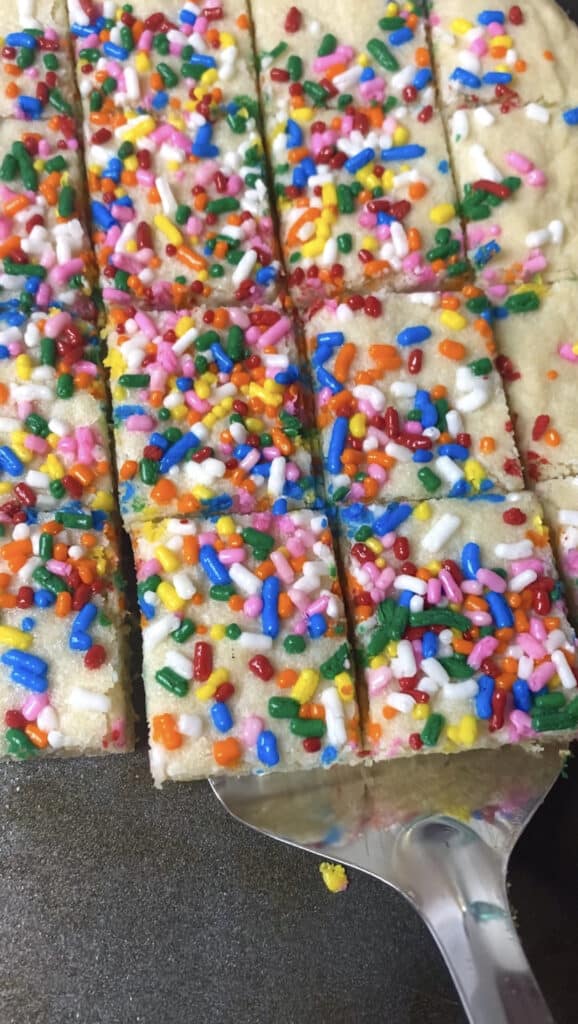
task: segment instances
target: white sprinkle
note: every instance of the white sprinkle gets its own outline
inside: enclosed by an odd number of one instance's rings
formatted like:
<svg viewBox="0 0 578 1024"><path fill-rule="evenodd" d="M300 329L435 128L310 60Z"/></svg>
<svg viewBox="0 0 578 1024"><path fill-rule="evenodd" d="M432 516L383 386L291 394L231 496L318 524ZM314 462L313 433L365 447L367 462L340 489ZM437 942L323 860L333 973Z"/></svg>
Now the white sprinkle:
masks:
<svg viewBox="0 0 578 1024"><path fill-rule="evenodd" d="M576 679L568 663L564 654L561 650L552 651L551 660L555 666L563 688L568 689L574 689L577 685Z"/></svg>
<svg viewBox="0 0 578 1024"><path fill-rule="evenodd" d="M262 634L258 634L247 632L242 632L239 636L237 641L240 646L246 649L258 651L269 651L273 646L273 638Z"/></svg>
<svg viewBox="0 0 578 1024"><path fill-rule="evenodd" d="M441 517L424 536L422 540L422 544L426 551L433 554L441 550L444 545L460 527L461 521L460 517L450 513L444 513Z"/></svg>
<svg viewBox="0 0 578 1024"><path fill-rule="evenodd" d="M252 596L260 593L262 584L258 577L243 565L240 563L233 563L229 569L229 574L239 591L246 596Z"/></svg>
<svg viewBox="0 0 578 1024"><path fill-rule="evenodd" d="M475 679L470 679L458 682L449 682L443 686L443 695L446 699L453 700L462 700L469 699L476 696L478 692L478 685Z"/></svg>
<svg viewBox="0 0 578 1024"><path fill-rule="evenodd" d="M480 384L464 395L457 398L456 402L456 406L459 411L463 413L473 412L481 408L488 403L491 397L488 388L482 384Z"/></svg>
<svg viewBox="0 0 578 1024"><path fill-rule="evenodd" d="M518 542L510 543L500 543L495 546L494 551L497 558L509 560L516 560L531 557L533 553L533 544L529 539L525 539Z"/></svg>
<svg viewBox="0 0 578 1024"><path fill-rule="evenodd" d="M389 456L396 459L399 462L409 462L413 460L412 452L407 448L393 441L389 441L385 448L385 453Z"/></svg>
<svg viewBox="0 0 578 1024"><path fill-rule="evenodd" d="M325 709L326 715L327 739L330 744L340 748L345 745L347 738L343 705L336 687L331 686L321 694L320 700Z"/></svg>
<svg viewBox="0 0 578 1024"><path fill-rule="evenodd" d="M417 577L405 574L399 574L394 581L394 589L402 591L406 591L423 596L427 593L427 582Z"/></svg>
<svg viewBox="0 0 578 1024"><path fill-rule="evenodd" d="M523 653L518 660L517 676L522 679L528 680L534 670L534 660Z"/></svg>
<svg viewBox="0 0 578 1024"><path fill-rule="evenodd" d="M526 116L528 119L536 121L543 124L547 124L550 119L550 114L547 108L536 103L529 103L525 109Z"/></svg>
<svg viewBox="0 0 578 1024"><path fill-rule="evenodd" d="M573 510L561 509L558 513L558 520L560 525L578 527L578 511Z"/></svg>
<svg viewBox="0 0 578 1024"><path fill-rule="evenodd" d="M453 115L451 121L451 130L453 137L456 142L465 140L468 136L469 132L469 122L467 112L462 109L458 109Z"/></svg>
<svg viewBox="0 0 578 1024"><path fill-rule="evenodd" d="M533 570L529 569L519 573L510 580L509 585L510 590L515 593L520 593L537 579L537 573Z"/></svg>
<svg viewBox="0 0 578 1024"><path fill-rule="evenodd" d="M476 123L482 127L489 127L494 123L495 117L487 107L480 107L475 109L473 116Z"/></svg>
<svg viewBox="0 0 578 1024"><path fill-rule="evenodd" d="M426 676L433 680L438 686L443 686L449 683L450 678L448 673L442 664L435 657L430 657L422 660L420 667L426 674Z"/></svg>
<svg viewBox="0 0 578 1024"><path fill-rule="evenodd" d="M547 227L543 229L540 229L530 232L526 235L525 242L527 248L532 249L542 247L550 242L550 233Z"/></svg>
<svg viewBox="0 0 578 1024"><path fill-rule="evenodd" d="M38 728L47 733L58 730L59 726L59 718L55 709L51 706L47 704L39 713L37 719Z"/></svg>
<svg viewBox="0 0 578 1024"><path fill-rule="evenodd" d="M189 574L186 570L180 570L174 574L172 582L179 597L184 600L190 600L196 592L196 588Z"/></svg>
<svg viewBox="0 0 578 1024"><path fill-rule="evenodd" d="M93 711L105 713L110 710L111 702L110 698L105 694L92 692L82 687L73 687L68 698L67 703L76 710L89 711Z"/></svg>
<svg viewBox="0 0 578 1024"><path fill-rule="evenodd" d="M170 649L167 653L165 659L165 665L187 680L192 680L193 676L193 665L192 661L178 650Z"/></svg>
<svg viewBox="0 0 578 1024"><path fill-rule="evenodd" d="M434 467L439 476L441 476L444 481L451 486L463 478L464 474L458 465L448 456L441 456L434 460Z"/></svg>
<svg viewBox="0 0 578 1024"><path fill-rule="evenodd" d="M502 181L503 176L497 167L488 158L483 147L480 144L476 143L470 146L469 152L471 160L477 172L481 177L498 183Z"/></svg>
<svg viewBox="0 0 578 1024"><path fill-rule="evenodd" d="M564 223L560 219L555 219L550 222L548 226L548 230L551 242L557 245L561 244L565 231Z"/></svg>
<svg viewBox="0 0 578 1024"><path fill-rule="evenodd" d="M397 678L410 677L416 673L416 667L415 656L411 642L407 640L400 640L397 646L397 655L392 661L392 669Z"/></svg>
<svg viewBox="0 0 578 1024"><path fill-rule="evenodd" d="M203 732L203 723L200 716L193 714L182 714L178 716L177 723L178 730L181 734L189 737L193 739L199 739Z"/></svg>
<svg viewBox="0 0 578 1024"><path fill-rule="evenodd" d="M249 278L257 261L257 252L253 249L249 249L243 256L235 268L232 275L232 283L236 288L245 280Z"/></svg>
<svg viewBox="0 0 578 1024"><path fill-rule="evenodd" d="M567 637L561 629L553 629L548 635L545 642L546 649L550 653L560 648L567 646Z"/></svg>
<svg viewBox="0 0 578 1024"><path fill-rule="evenodd" d="M410 713L412 710L416 702L412 696L408 694L395 692L388 695L385 702L386 706L391 707L401 713Z"/></svg>
<svg viewBox="0 0 578 1024"><path fill-rule="evenodd" d="M282 493L285 485L286 475L286 459L282 456L276 456L271 463L268 481L268 493L274 498L279 497Z"/></svg>
<svg viewBox="0 0 578 1024"><path fill-rule="evenodd" d="M180 626L180 620L176 614L172 613L167 613L144 627L143 632L143 654L149 654L173 632Z"/></svg>

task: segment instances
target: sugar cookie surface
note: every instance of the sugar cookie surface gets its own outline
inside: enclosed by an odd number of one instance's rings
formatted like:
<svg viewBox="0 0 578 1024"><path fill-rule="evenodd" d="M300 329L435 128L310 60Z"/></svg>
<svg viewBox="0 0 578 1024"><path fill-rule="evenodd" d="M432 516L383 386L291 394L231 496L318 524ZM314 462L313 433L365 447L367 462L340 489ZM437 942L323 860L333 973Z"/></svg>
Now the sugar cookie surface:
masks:
<svg viewBox="0 0 578 1024"><path fill-rule="evenodd" d="M545 509L547 523L550 529L550 539L557 556L559 568L565 585L565 597L574 623L578 622L578 476L540 481L536 487L537 494Z"/></svg>

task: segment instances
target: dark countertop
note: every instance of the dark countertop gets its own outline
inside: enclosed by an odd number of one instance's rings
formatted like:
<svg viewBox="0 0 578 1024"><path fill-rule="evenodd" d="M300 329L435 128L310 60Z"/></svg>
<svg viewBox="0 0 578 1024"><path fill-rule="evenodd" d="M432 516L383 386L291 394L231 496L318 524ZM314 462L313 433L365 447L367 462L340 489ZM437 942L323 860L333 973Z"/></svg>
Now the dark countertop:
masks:
<svg viewBox="0 0 578 1024"><path fill-rule="evenodd" d="M444 966L424 926L403 899L381 884L353 871L347 893L331 896L320 879L317 859L262 837L228 818L205 783L168 786L160 793L151 786L144 751L133 755L78 761L1 765L0 773L2 895L0 921L0 1024L298 1024L307 1020L340 1024L464 1024L465 1019ZM558 1024L574 1024L578 1006L578 762L576 758L520 841L511 869L511 896L524 946Z"/></svg>

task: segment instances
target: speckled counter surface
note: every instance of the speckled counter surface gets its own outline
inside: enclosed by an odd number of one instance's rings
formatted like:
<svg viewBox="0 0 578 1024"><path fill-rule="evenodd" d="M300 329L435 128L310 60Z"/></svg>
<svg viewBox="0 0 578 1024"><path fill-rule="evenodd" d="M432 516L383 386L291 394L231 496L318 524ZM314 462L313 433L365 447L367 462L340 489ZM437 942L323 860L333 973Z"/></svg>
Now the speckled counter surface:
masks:
<svg viewBox="0 0 578 1024"><path fill-rule="evenodd" d="M271 1024L424 1024L464 1024L464 1017L443 964L424 926L403 899L378 883L352 871L347 893L331 896L321 882L316 859L255 834L227 817L205 783L167 787L161 793L152 789L144 753L100 760L3 765L0 771L0 851L2 882L0 925L0 1024ZM576 758L521 840L510 871L511 895L524 945L558 1024L574 1024L578 1002L577 938L578 888L578 763Z"/></svg>

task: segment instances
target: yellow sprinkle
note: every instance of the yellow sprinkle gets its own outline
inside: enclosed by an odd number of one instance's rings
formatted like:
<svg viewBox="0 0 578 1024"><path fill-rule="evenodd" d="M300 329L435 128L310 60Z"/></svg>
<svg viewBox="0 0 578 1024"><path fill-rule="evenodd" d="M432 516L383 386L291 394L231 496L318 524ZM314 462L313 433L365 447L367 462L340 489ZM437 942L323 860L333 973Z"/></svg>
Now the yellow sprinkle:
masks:
<svg viewBox="0 0 578 1024"><path fill-rule="evenodd" d="M410 136L408 129L404 125L398 124L393 132L392 138L395 145L399 145L403 144L407 142Z"/></svg>
<svg viewBox="0 0 578 1024"><path fill-rule="evenodd" d="M209 634L211 639L215 641L219 641L225 638L226 632L224 625L220 624L214 624L210 629Z"/></svg>
<svg viewBox="0 0 578 1024"><path fill-rule="evenodd" d="M387 664L387 659L382 655L380 655L375 657L370 660L369 667L372 669L380 668Z"/></svg>
<svg viewBox="0 0 578 1024"><path fill-rule="evenodd" d="M218 74L217 70L213 68L209 68L203 73L201 77L201 81L205 86L209 86L215 83L218 78Z"/></svg>
<svg viewBox="0 0 578 1024"><path fill-rule="evenodd" d="M374 251L379 248L379 243L377 239L373 236L367 235L362 238L360 248L370 251Z"/></svg>
<svg viewBox="0 0 578 1024"><path fill-rule="evenodd" d="M154 225L168 240L170 244L177 246L181 244L183 240L182 234L166 215L162 214L156 214L153 219Z"/></svg>
<svg viewBox="0 0 578 1024"><path fill-rule="evenodd" d="M137 51L135 58L135 68L138 73L142 74L150 70L151 64L148 56L145 51Z"/></svg>
<svg viewBox="0 0 578 1024"><path fill-rule="evenodd" d="M441 225L445 224L453 218L455 214L455 208L453 204L449 203L442 203L433 207L429 212L429 218L433 223Z"/></svg>
<svg viewBox="0 0 578 1024"><path fill-rule="evenodd" d="M368 66L369 62L369 58L367 54L362 53L357 57L357 62L360 66L364 67Z"/></svg>
<svg viewBox="0 0 578 1024"><path fill-rule="evenodd" d="M344 866L339 864L327 862L322 862L319 867L320 872L324 883L329 891L334 894L344 892L348 886L348 879Z"/></svg>
<svg viewBox="0 0 578 1024"><path fill-rule="evenodd" d="M113 493L102 490L98 490L93 499L91 505L91 510L98 511L112 512L115 506Z"/></svg>
<svg viewBox="0 0 578 1024"><path fill-rule="evenodd" d="M366 188L373 190L375 188L380 187L382 183L378 177L372 172L366 178L365 182Z"/></svg>
<svg viewBox="0 0 578 1024"><path fill-rule="evenodd" d="M261 431L264 425L262 420L258 418L254 417L250 417L245 420L247 429L252 433Z"/></svg>
<svg viewBox="0 0 578 1024"><path fill-rule="evenodd" d="M292 119L299 123L300 122L304 123L312 120L314 116L314 112L313 108L302 107L292 110Z"/></svg>
<svg viewBox="0 0 578 1024"><path fill-rule="evenodd" d="M29 355L25 353L21 353L15 360L15 366L16 374L19 380L24 381L30 380L31 374L31 360Z"/></svg>
<svg viewBox="0 0 578 1024"><path fill-rule="evenodd" d="M231 33L227 32L220 32L219 38L220 46L223 49L235 46L236 42L234 37Z"/></svg>
<svg viewBox="0 0 578 1024"><path fill-rule="evenodd" d="M319 673L312 669L305 669L300 674L291 691L291 697L303 704L308 702L313 698L319 682Z"/></svg>
<svg viewBox="0 0 578 1024"><path fill-rule="evenodd" d="M10 647L14 647L22 651L28 651L32 644L33 638L32 634L20 630L15 627L0 625L0 645Z"/></svg>
<svg viewBox="0 0 578 1024"><path fill-rule="evenodd" d="M506 35L497 36L493 37L490 44L490 48L499 47L504 47L508 49L512 48L512 40L509 35L505 34Z"/></svg>
<svg viewBox="0 0 578 1024"><path fill-rule="evenodd" d="M137 242L133 239L129 239L125 244L125 251L128 253L135 253L138 249Z"/></svg>
<svg viewBox="0 0 578 1024"><path fill-rule="evenodd" d="M180 560L176 553L164 545L159 545L155 550L155 557L160 563L164 571L169 573L177 570L180 565Z"/></svg>
<svg viewBox="0 0 578 1024"><path fill-rule="evenodd" d="M138 161L136 156L128 156L124 162L124 166L126 170L132 172L136 172L138 168Z"/></svg>
<svg viewBox="0 0 578 1024"><path fill-rule="evenodd" d="M354 686L352 677L349 672L341 672L335 677L334 681L341 700L345 703L352 701L354 697Z"/></svg>
<svg viewBox="0 0 578 1024"><path fill-rule="evenodd" d="M414 508L414 517L421 521L427 521L431 516L431 511L430 507L426 501L422 502Z"/></svg>
<svg viewBox="0 0 578 1024"><path fill-rule="evenodd" d="M183 404L176 406L171 409L171 415L172 419L179 421L187 417L188 411L187 407Z"/></svg>
<svg viewBox="0 0 578 1024"><path fill-rule="evenodd" d="M466 714L461 719L459 723L447 726L447 735L450 740L458 745L465 746L473 746L477 737L477 722L474 715Z"/></svg>
<svg viewBox="0 0 578 1024"><path fill-rule="evenodd" d="M182 610L185 605L185 600L180 597L172 584L166 581L162 581L157 588L156 593L163 604L169 611L176 612Z"/></svg>
<svg viewBox="0 0 578 1024"><path fill-rule="evenodd" d="M228 672L224 669L218 669L212 672L207 682L195 690L195 697L203 701L210 700L214 695L219 686L228 681Z"/></svg>
<svg viewBox="0 0 578 1024"><path fill-rule="evenodd" d="M335 185L331 183L329 183L322 186L322 199L324 206L335 206L337 203L337 191Z"/></svg>
<svg viewBox="0 0 578 1024"><path fill-rule="evenodd" d="M178 321L175 327L175 333L178 338L182 337L186 332L195 327L195 322L192 317L188 316L182 316Z"/></svg>
<svg viewBox="0 0 578 1024"><path fill-rule="evenodd" d="M393 658L397 656L397 642L392 640L387 644L386 649L386 653L389 658Z"/></svg>
<svg viewBox="0 0 578 1024"><path fill-rule="evenodd" d="M44 466L41 471L46 472L54 480L61 479L64 474L64 468L58 458L52 452L46 458Z"/></svg>
<svg viewBox="0 0 578 1024"><path fill-rule="evenodd" d="M450 25L450 29L453 34L459 35L463 35L470 31L474 26L472 22L464 18L455 18Z"/></svg>
<svg viewBox="0 0 578 1024"><path fill-rule="evenodd" d="M427 564L427 568L432 574L437 576L441 570L443 564L438 560L432 560Z"/></svg>
<svg viewBox="0 0 578 1024"><path fill-rule="evenodd" d="M440 313L440 322L449 328L450 330L459 331L467 326L468 321L462 314L457 311L445 309Z"/></svg>
<svg viewBox="0 0 578 1024"><path fill-rule="evenodd" d="M9 494L12 490L12 483L9 481L3 481L5 482L0 481L0 495Z"/></svg>
<svg viewBox="0 0 578 1024"><path fill-rule="evenodd" d="M479 490L482 481L487 477L484 469L480 463L476 459L468 458L464 464L464 473L467 480L473 485L475 489Z"/></svg>
<svg viewBox="0 0 578 1024"><path fill-rule="evenodd" d="M374 537L369 537L366 542L366 546L370 548L370 550L377 554L383 550L383 544L378 538Z"/></svg>
<svg viewBox="0 0 578 1024"><path fill-rule="evenodd" d="M418 704L416 703L413 708L412 713L412 717L417 720L422 720L427 718L429 714L428 704Z"/></svg>
<svg viewBox="0 0 578 1024"><path fill-rule="evenodd" d="M225 538L235 534L236 530L235 523L231 516L221 516L216 523L217 532L219 536Z"/></svg>
<svg viewBox="0 0 578 1024"><path fill-rule="evenodd" d="M197 485L191 489L194 497L201 501L206 500L210 500L213 496L213 490L203 485Z"/></svg>
<svg viewBox="0 0 578 1024"><path fill-rule="evenodd" d="M118 128L116 132L123 140L133 142L152 132L155 127L155 123L152 117L148 116L138 116L128 121L126 125Z"/></svg>
<svg viewBox="0 0 578 1024"><path fill-rule="evenodd" d="M323 240L312 239L303 244L301 248L302 254L305 258L312 258L319 256L323 253L324 245Z"/></svg>

